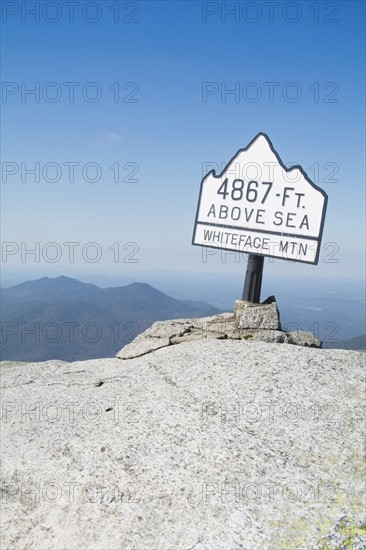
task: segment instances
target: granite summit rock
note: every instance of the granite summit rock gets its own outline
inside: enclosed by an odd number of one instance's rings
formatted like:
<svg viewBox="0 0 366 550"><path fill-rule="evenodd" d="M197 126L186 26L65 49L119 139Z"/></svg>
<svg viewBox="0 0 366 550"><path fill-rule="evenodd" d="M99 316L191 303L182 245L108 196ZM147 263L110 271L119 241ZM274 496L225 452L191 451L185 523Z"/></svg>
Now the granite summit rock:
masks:
<svg viewBox="0 0 366 550"><path fill-rule="evenodd" d="M2 547L11 549L58 549L188 550L211 550L305 548L325 549L343 537L339 525L345 525L354 538L355 549L366 547L362 527L364 488L363 438L365 426L363 365L364 353L339 350L321 350L300 346L214 338L205 341L193 339L161 348L132 360L102 359L69 363L57 361L23 364L8 363L2 366ZM190 329L177 324L175 339L184 338Z"/></svg>

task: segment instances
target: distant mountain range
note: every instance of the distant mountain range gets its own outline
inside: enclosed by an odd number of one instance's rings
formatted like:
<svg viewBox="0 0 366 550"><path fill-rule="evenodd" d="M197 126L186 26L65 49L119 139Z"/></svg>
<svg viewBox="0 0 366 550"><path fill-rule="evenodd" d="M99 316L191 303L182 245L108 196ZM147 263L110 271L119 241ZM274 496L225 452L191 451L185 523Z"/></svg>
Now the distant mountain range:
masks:
<svg viewBox="0 0 366 550"><path fill-rule="evenodd" d="M336 343L329 343L327 347L334 349L357 350L366 350L366 335L364 334L358 336L342 340Z"/></svg>
<svg viewBox="0 0 366 550"><path fill-rule="evenodd" d="M103 289L95 285L83 283L75 279L62 276L56 278L46 277L1 290L2 311L1 316L1 333L2 351L1 360L38 361L57 359L72 361L105 357L113 357L118 351L151 325L154 321L180 318L195 318L213 315L221 311L204 302L177 300L145 283L134 283L127 286Z"/></svg>
<svg viewBox="0 0 366 550"><path fill-rule="evenodd" d="M178 318L195 318L212 315L223 311L205 302L174 298L148 284L134 283L123 286L104 288L67 277L62 276L55 278L44 277L1 290L2 311L1 316L1 360L36 361L59 359L70 361L114 356L118 351L151 325L154 321ZM344 295L341 291L329 295L323 294L317 296L315 291L306 299L296 298L296 292L289 291L280 295L279 304L283 328L287 330L310 330L323 341L323 348L366 349L366 335L353 336L364 331L364 309L362 297ZM200 294L216 299L217 293L213 287L205 293L204 285ZM198 292L186 293L187 298L199 296ZM161 289L171 293L173 288L172 283L168 289ZM232 306L225 306L226 311L231 310Z"/></svg>

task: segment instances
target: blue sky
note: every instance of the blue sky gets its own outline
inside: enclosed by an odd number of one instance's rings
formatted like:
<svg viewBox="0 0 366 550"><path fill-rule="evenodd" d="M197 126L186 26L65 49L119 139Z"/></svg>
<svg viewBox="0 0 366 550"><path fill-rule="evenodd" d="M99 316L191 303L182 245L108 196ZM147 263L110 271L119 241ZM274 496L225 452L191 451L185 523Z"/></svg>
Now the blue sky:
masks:
<svg viewBox="0 0 366 550"><path fill-rule="evenodd" d="M312 179L330 195L319 266L310 266L283 261L265 262L268 275L339 278L364 276L364 147L364 2L124 2L74 2L74 22L70 22L69 7L62 2L3 2L2 191L2 240L20 249L2 260L3 272L20 269L40 275L87 273L114 274L160 269L196 272L243 272L243 265L219 253L203 262L201 248L190 245L200 184L207 163L225 164L260 131L267 132L283 161L300 164ZM40 256L21 255L22 248L40 247ZM24 170L39 163L40 182ZM74 248L74 262L70 262L70 249L64 242L81 243ZM74 181L70 181L70 163L76 163ZM24 93L39 86L39 96ZM117 162L120 168L119 181L115 181ZM30 11L38 8L37 22ZM224 93L236 87L237 95ZM98 247L82 248L93 241ZM61 253L59 262L49 260ZM68 96L73 85L74 101ZM225 13L233 7L237 14ZM101 253L99 261L89 261ZM58 248L46 247L52 241Z"/></svg>

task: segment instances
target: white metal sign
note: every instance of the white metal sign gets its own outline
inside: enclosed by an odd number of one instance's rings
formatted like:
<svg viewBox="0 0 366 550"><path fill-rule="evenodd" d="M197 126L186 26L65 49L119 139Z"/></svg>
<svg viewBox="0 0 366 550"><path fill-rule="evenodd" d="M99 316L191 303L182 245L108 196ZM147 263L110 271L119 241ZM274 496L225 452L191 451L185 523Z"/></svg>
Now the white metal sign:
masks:
<svg viewBox="0 0 366 550"><path fill-rule="evenodd" d="M202 179L192 244L234 251L273 257L314 264L318 262L327 202L327 194L312 182L299 164L290 168L285 167L267 135L260 132L246 148L238 151L220 175L216 176L213 169Z"/></svg>

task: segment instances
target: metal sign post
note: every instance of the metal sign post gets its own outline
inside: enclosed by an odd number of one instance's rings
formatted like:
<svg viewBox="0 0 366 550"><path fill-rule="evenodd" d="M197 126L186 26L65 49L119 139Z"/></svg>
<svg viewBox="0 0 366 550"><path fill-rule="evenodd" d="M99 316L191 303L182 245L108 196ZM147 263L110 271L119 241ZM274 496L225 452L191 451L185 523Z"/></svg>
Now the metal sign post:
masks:
<svg viewBox="0 0 366 550"><path fill-rule="evenodd" d="M248 258L248 264L246 273L242 299L249 302L256 303L260 303L260 298L262 279L263 268L264 260L264 256L250 254Z"/></svg>

